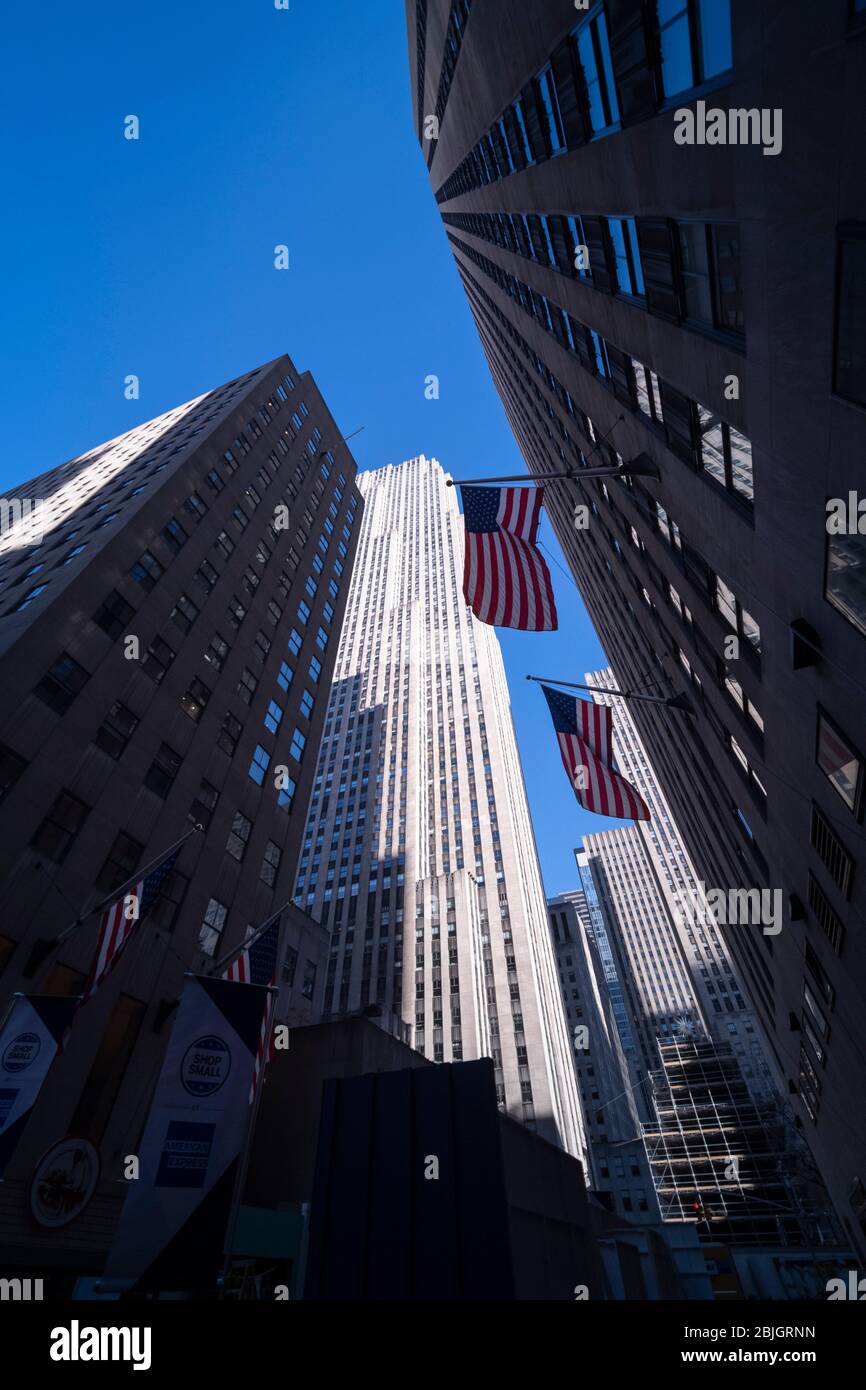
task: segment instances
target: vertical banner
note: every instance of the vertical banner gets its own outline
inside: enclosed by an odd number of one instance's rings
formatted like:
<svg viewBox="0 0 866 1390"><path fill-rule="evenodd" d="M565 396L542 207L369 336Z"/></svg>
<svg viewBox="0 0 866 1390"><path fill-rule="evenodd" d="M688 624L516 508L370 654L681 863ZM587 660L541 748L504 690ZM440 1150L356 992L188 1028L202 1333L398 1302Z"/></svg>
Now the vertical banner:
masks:
<svg viewBox="0 0 866 1390"><path fill-rule="evenodd" d="M249 1126L249 1099L268 988L209 977L188 975L140 1147L137 1179L131 1181L104 1273L106 1280L119 1280L142 1290L182 1291L216 1287L237 1168Z"/></svg>
<svg viewBox="0 0 866 1390"><path fill-rule="evenodd" d="M77 997L47 996L31 996L16 994L0 1034L0 1179L22 1134L48 1072L74 1016L79 1001Z"/></svg>

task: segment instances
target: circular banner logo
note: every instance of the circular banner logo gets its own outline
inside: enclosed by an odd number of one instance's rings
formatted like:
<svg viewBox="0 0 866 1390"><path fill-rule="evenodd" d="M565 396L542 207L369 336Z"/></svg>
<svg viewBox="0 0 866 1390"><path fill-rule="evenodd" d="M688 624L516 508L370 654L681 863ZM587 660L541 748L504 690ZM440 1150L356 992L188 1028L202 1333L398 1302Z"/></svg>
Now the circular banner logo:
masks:
<svg viewBox="0 0 866 1390"><path fill-rule="evenodd" d="M29 1204L32 1216L42 1227L55 1228L67 1225L81 1213L90 1200L98 1184L100 1169L99 1155L92 1143L86 1139L70 1136L51 1146L37 1163L30 1183Z"/></svg>
<svg viewBox="0 0 866 1390"><path fill-rule="evenodd" d="M181 1081L187 1092L194 1097L203 1098L214 1094L225 1084L231 1068L231 1053L229 1047L221 1038L214 1036L203 1036L190 1046L184 1056L181 1068Z"/></svg>
<svg viewBox="0 0 866 1390"><path fill-rule="evenodd" d="M36 1059L41 1048L41 1040L38 1034L31 1032L23 1032L11 1040L3 1052L1 1066L6 1073L18 1073L28 1068Z"/></svg>

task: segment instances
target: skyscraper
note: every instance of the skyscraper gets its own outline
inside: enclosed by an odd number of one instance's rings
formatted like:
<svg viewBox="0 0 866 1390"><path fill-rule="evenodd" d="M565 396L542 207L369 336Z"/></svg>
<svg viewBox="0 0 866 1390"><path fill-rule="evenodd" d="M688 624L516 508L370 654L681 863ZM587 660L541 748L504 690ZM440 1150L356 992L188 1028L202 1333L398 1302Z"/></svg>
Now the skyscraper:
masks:
<svg viewBox="0 0 866 1390"><path fill-rule="evenodd" d="M326 1015L379 1006L406 1020L415 1046L437 1062L493 1056L498 1102L512 1115L579 1156L583 1151L579 1112L536 852L512 721L501 653L494 631L473 618L460 589L464 538L457 497L438 461L422 457L360 475L358 483L366 508L300 862L295 902L332 931L324 1001Z"/></svg>
<svg viewBox="0 0 866 1390"><path fill-rule="evenodd" d="M855 525L828 527L827 499L856 499L864 434L866 338L860 293L866 249L861 122L850 120L847 94L866 84L863 5L858 3L600 0L586 7L535 0L452 6L445 0L406 0L414 120L446 231L498 390L531 474L570 469L578 476L548 483L544 502L621 687L691 695L693 718L639 705L633 715L701 881L714 890L778 892L785 911L781 934L734 932L728 945L755 1004L767 1044L852 1237L866 1255L866 1109L862 1097L866 879L860 872L866 765L859 735L866 682L865 538ZM586 464L618 466L619 460L647 464L658 473L605 482L578 477ZM797 100L806 70L823 94L821 102ZM700 120L711 112L725 143L709 143Z"/></svg>
<svg viewBox="0 0 866 1390"><path fill-rule="evenodd" d="M293 879L362 510L354 484L355 465L312 378L284 356L19 486L7 501L13 522L0 536L0 858L4 883L0 959L3 1010L12 992L74 996L81 992L97 944L101 907L192 829L157 900L99 988L77 1014L68 1044L53 1066L0 1189L4 1244L25 1254L32 1237L22 1193L36 1154L68 1132L90 1141L102 1159L102 1186L76 1226L75 1241L84 1268L97 1268L122 1195L120 1165L138 1141L186 969L206 974L284 903L281 1017L297 1007L311 1013L325 964L321 928L290 905Z"/></svg>

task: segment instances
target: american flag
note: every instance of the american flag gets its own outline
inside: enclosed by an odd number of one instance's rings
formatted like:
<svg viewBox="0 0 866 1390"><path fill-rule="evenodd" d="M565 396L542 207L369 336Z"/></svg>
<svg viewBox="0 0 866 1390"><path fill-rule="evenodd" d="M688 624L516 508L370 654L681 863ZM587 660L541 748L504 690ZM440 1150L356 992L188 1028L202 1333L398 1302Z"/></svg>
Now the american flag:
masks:
<svg viewBox="0 0 866 1390"><path fill-rule="evenodd" d="M136 883L127 887L119 898L103 913L97 949L82 997L82 1004L89 999L112 968L123 948L161 894L164 883L171 873L180 850L179 845ZM130 908L134 906L134 915L129 915Z"/></svg>
<svg viewBox="0 0 866 1390"><path fill-rule="evenodd" d="M223 978L233 982L272 986L276 984L281 915L277 914L265 927L251 937L240 953L228 966L223 973ZM252 1104L265 1065L273 1055L272 1025L274 996L269 996L265 1005L249 1099Z"/></svg>
<svg viewBox="0 0 866 1390"><path fill-rule="evenodd" d="M612 727L612 710L608 706L582 700L542 685L554 723L563 763L579 802L583 807L598 814L622 819L651 820L650 811L636 789L613 768Z"/></svg>
<svg viewBox="0 0 866 1390"><path fill-rule="evenodd" d="M529 631L552 631L559 626L549 569L537 546L536 540L544 489L533 487L463 487L465 534L464 595L476 617L487 624Z"/></svg>

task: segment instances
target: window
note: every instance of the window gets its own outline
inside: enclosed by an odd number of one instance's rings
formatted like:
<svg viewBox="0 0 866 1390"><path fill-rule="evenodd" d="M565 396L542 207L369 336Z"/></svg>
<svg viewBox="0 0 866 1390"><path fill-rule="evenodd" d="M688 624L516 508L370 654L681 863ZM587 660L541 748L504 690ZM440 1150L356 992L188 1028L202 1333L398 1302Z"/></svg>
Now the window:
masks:
<svg viewBox="0 0 866 1390"><path fill-rule="evenodd" d="M270 763L270 754L263 748L257 744L248 772L248 776L259 786L264 784L265 775Z"/></svg>
<svg viewBox="0 0 866 1390"><path fill-rule="evenodd" d="M212 469L206 474L206 481L215 493L219 492L224 488L225 484L223 480L217 471Z"/></svg>
<svg viewBox="0 0 866 1390"><path fill-rule="evenodd" d="M271 700L264 718L265 727L272 733L277 734L284 712L281 706L275 701Z"/></svg>
<svg viewBox="0 0 866 1390"><path fill-rule="evenodd" d="M314 996L317 971L317 967L316 963L306 959L305 965L301 993L305 999L312 1000Z"/></svg>
<svg viewBox="0 0 866 1390"><path fill-rule="evenodd" d="M300 652L302 644L302 638L293 627L288 642L289 649L293 655L297 656Z"/></svg>
<svg viewBox="0 0 866 1390"><path fill-rule="evenodd" d="M631 361L633 369L638 408L652 421L659 424L663 424L663 414L658 375L638 361L632 357Z"/></svg>
<svg viewBox="0 0 866 1390"><path fill-rule="evenodd" d="M161 534L164 541L175 555L179 552L188 539L187 533L179 521L172 518L163 529Z"/></svg>
<svg viewBox="0 0 866 1390"><path fill-rule="evenodd" d="M258 685L258 677L253 674L247 667L243 669L237 688L237 694L246 705L251 705L253 697Z"/></svg>
<svg viewBox="0 0 866 1390"><path fill-rule="evenodd" d="M210 823L219 798L219 790L209 782L203 779L200 784L199 789L190 809L190 813L194 821L207 830Z"/></svg>
<svg viewBox="0 0 866 1390"><path fill-rule="evenodd" d="M218 672L222 671L230 651L229 645L217 631L213 637L204 655L207 662L215 668Z"/></svg>
<svg viewBox="0 0 866 1390"><path fill-rule="evenodd" d="M143 845L124 832L120 832L116 837L107 857L96 878L96 887L106 894L111 893L129 880L140 860L143 849Z"/></svg>
<svg viewBox="0 0 866 1390"><path fill-rule="evenodd" d="M74 561L86 548L86 543L83 543L70 550L58 564L55 568L64 566Z"/></svg>
<svg viewBox="0 0 866 1390"><path fill-rule="evenodd" d="M665 98L671 98L729 70L732 63L730 0L656 0L662 87Z"/></svg>
<svg viewBox="0 0 866 1390"><path fill-rule="evenodd" d="M240 630L241 625L246 615L246 607L234 594L228 606L226 617L229 624L236 632Z"/></svg>
<svg viewBox="0 0 866 1390"><path fill-rule="evenodd" d="M163 799L167 797L182 762L181 756L167 744L163 743L160 748L159 752L145 775L144 784Z"/></svg>
<svg viewBox="0 0 866 1390"><path fill-rule="evenodd" d="M744 334L744 305L742 285L740 237L739 228L734 224L682 223L678 223L684 319L689 323L710 327L742 338Z"/></svg>
<svg viewBox="0 0 866 1390"><path fill-rule="evenodd" d="M838 255L835 346L834 391L838 394L857 403L866 404L866 226L840 236Z"/></svg>
<svg viewBox="0 0 866 1390"><path fill-rule="evenodd" d="M306 741L305 735L297 728L295 728L292 739L290 750L290 754L296 761L300 762L302 758Z"/></svg>
<svg viewBox="0 0 866 1390"><path fill-rule="evenodd" d="M281 785L278 789L277 800L277 805L288 812L291 808L296 790L296 782L290 777L283 777L285 785Z"/></svg>
<svg viewBox="0 0 866 1390"><path fill-rule="evenodd" d="M635 221L633 218L611 218L607 220L613 254L618 292L642 298L645 292Z"/></svg>
<svg viewBox="0 0 866 1390"><path fill-rule="evenodd" d="M298 620L304 625L307 624L311 615L311 609L303 600L299 605L297 616Z"/></svg>
<svg viewBox="0 0 866 1390"><path fill-rule="evenodd" d="M552 156L564 151L566 145L562 118L551 66L548 64L542 71L538 79L538 87L542 100L542 105L546 119L545 124L548 146Z"/></svg>
<svg viewBox="0 0 866 1390"><path fill-rule="evenodd" d="M47 582L32 587L24 594L19 602L8 612L19 612L25 609L43 592L48 588Z"/></svg>
<svg viewBox="0 0 866 1390"><path fill-rule="evenodd" d="M123 704L115 702L94 737L95 744L116 760L120 757L140 720Z"/></svg>
<svg viewBox="0 0 866 1390"><path fill-rule="evenodd" d="M200 496L197 492L193 492L185 500L183 505L184 509L196 525L199 522L208 510L206 505Z"/></svg>
<svg viewBox="0 0 866 1390"><path fill-rule="evenodd" d="M66 712L89 678L89 673L69 655L64 652L58 659L34 689L35 694L57 713L62 714Z"/></svg>
<svg viewBox="0 0 866 1390"><path fill-rule="evenodd" d="M321 663L317 658L313 657L310 662L308 675L313 682L318 682L322 669Z"/></svg>
<svg viewBox="0 0 866 1390"><path fill-rule="evenodd" d="M171 618L185 633L189 632L200 611L196 605L185 594L181 594L176 605L170 614Z"/></svg>
<svg viewBox="0 0 866 1390"><path fill-rule="evenodd" d="M207 594L214 588L219 578L219 573L216 569L209 561L204 559L195 574L195 577Z"/></svg>
<svg viewBox="0 0 866 1390"><path fill-rule="evenodd" d="M215 954L225 928L228 907L212 897L209 901L199 933L199 943L201 951L208 956L212 958Z"/></svg>
<svg viewBox="0 0 866 1390"><path fill-rule="evenodd" d="M161 683L175 657L175 652L162 638L156 637L146 655L142 667L143 671L153 679L156 684Z"/></svg>
<svg viewBox="0 0 866 1390"><path fill-rule="evenodd" d="M122 634L127 624L134 614L134 608L114 589L107 597L94 616L94 623L103 631L113 639Z"/></svg>
<svg viewBox="0 0 866 1390"><path fill-rule="evenodd" d="M13 786L27 766L27 762L21 756L5 745L0 744L0 803L4 800Z"/></svg>
<svg viewBox="0 0 866 1390"><path fill-rule="evenodd" d="M858 534L829 534L827 540L825 583L825 597L853 626L866 636L866 536Z"/></svg>
<svg viewBox="0 0 866 1390"><path fill-rule="evenodd" d="M246 528L249 523L249 519L243 509L239 506L232 509L232 518L238 530L242 533Z"/></svg>
<svg viewBox="0 0 866 1390"><path fill-rule="evenodd" d="M848 741L823 712L818 710L817 763L838 794L853 813L859 815L862 797L863 775L863 760L854 750Z"/></svg>
<svg viewBox="0 0 866 1390"><path fill-rule="evenodd" d="M311 718L314 705L314 697L309 690L305 688L303 695L300 702L300 712L307 719Z"/></svg>
<svg viewBox="0 0 866 1390"><path fill-rule="evenodd" d="M582 25L576 34L578 54L583 74L590 126L593 136L603 133L619 122L619 112L612 66L605 13L603 9Z"/></svg>
<svg viewBox="0 0 866 1390"><path fill-rule="evenodd" d="M218 534L214 546L225 559L229 559L235 549L235 545L228 534L225 530L221 530Z"/></svg>
<svg viewBox="0 0 866 1390"><path fill-rule="evenodd" d="M243 728L241 723L232 713L226 713L216 744L231 757L235 753Z"/></svg>
<svg viewBox="0 0 866 1390"><path fill-rule="evenodd" d="M252 821L238 811L234 815L231 828L226 845L226 852L239 862L243 859L252 829Z"/></svg>
<svg viewBox="0 0 866 1390"><path fill-rule="evenodd" d="M704 406L698 403L701 465L706 474L719 485L751 504L754 499L754 485L751 444L747 438Z"/></svg>
<svg viewBox="0 0 866 1390"><path fill-rule="evenodd" d="M260 872L260 879L272 889L275 885L281 859L281 851L278 845L272 841L268 841L266 847Z"/></svg>
<svg viewBox="0 0 866 1390"><path fill-rule="evenodd" d="M288 691L290 685L293 677L293 672L290 666L285 662L281 662L277 678L277 683L283 691Z"/></svg>
<svg viewBox="0 0 866 1390"><path fill-rule="evenodd" d="M81 829L91 808L64 789L57 797L48 813L37 829L31 842L36 850L47 858L59 863L65 859L74 840Z"/></svg>
<svg viewBox="0 0 866 1390"><path fill-rule="evenodd" d="M322 627L319 626L316 637L316 644L323 652L326 650L328 642L328 635Z"/></svg>
<svg viewBox="0 0 866 1390"><path fill-rule="evenodd" d="M200 678L194 678L191 682L189 687L180 700L181 709L196 723L200 720L211 694L209 687Z"/></svg>

